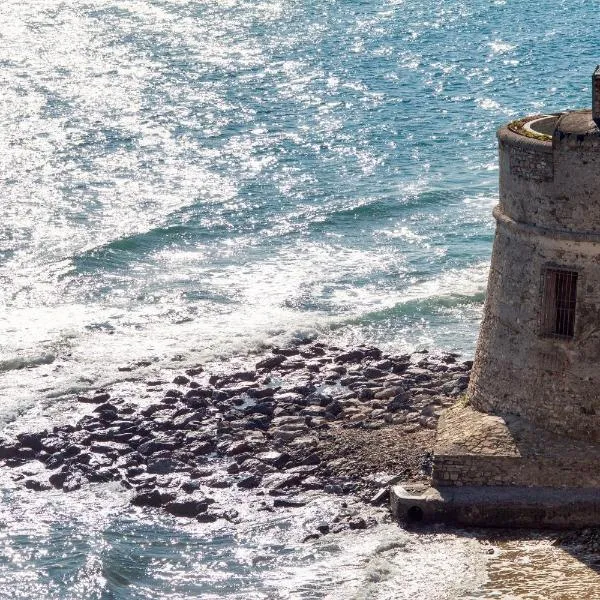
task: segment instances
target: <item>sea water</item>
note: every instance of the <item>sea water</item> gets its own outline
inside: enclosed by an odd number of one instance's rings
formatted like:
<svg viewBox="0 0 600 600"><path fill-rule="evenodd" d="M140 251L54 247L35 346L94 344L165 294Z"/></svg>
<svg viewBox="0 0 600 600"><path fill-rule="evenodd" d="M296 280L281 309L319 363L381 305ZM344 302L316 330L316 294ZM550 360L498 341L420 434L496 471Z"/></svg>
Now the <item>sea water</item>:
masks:
<svg viewBox="0 0 600 600"><path fill-rule="evenodd" d="M123 385L198 363L248 362L267 345L309 336L344 345L369 342L389 351L444 348L472 357L481 314L494 226L490 211L497 200L496 127L520 116L590 105L590 76L597 61L595 27L598 7L587 1L435 0L3 0L0 9L0 423L11 432L40 422L62 423L74 418L74 394L106 385ZM416 535L389 524L301 544L305 529L333 511L338 499L316 496L306 509L273 514L249 512L240 527L192 525L130 510L126 492L103 485L69 495L24 491L4 472L0 510L0 598L402 598L539 597L571 598L570 589L591 597L596 575L542 540L488 546L472 535L445 531ZM538 578L529 590L519 588L524 561L533 560ZM131 373L117 369L141 361L146 365Z"/></svg>

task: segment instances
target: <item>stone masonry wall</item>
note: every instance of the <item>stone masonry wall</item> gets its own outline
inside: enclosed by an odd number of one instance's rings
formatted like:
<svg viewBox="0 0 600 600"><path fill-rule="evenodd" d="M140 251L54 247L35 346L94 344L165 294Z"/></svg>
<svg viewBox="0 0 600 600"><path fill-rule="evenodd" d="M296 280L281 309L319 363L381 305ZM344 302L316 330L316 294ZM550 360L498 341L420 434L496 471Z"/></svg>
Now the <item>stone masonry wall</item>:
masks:
<svg viewBox="0 0 600 600"><path fill-rule="evenodd" d="M500 134L500 203L495 213L498 222L491 265L486 305L468 394L474 406L483 411L521 415L545 428L577 438L600 441L600 258L600 234L595 232L600 225L600 154L594 145L589 152L531 139L501 129ZM578 272L575 335L571 340L546 336L542 327L543 288L544 274L547 268L574 270ZM552 181L541 181L539 164L547 164L549 153L554 153ZM539 152L539 160L529 179L524 168L524 157ZM499 463L488 475L492 479L498 476ZM585 182L572 175L578 170L580 179L585 175ZM582 168L584 164L593 169L589 172Z"/></svg>

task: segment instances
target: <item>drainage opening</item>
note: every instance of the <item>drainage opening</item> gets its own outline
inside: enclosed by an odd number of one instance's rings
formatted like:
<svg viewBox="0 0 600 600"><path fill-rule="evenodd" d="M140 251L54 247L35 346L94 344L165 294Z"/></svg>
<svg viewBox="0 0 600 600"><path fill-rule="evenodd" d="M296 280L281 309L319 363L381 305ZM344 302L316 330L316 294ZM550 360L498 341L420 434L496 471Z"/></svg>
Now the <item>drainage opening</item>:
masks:
<svg viewBox="0 0 600 600"><path fill-rule="evenodd" d="M423 511L420 507L416 506L411 506L408 510L406 514L407 521L410 523L418 522L422 521L424 516Z"/></svg>

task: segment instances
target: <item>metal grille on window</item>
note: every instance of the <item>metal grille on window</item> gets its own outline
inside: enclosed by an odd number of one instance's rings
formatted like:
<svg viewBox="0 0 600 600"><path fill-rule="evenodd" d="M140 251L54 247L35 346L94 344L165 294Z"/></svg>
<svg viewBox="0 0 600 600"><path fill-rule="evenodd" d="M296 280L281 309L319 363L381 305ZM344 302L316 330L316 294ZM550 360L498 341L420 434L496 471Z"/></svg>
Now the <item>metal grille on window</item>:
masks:
<svg viewBox="0 0 600 600"><path fill-rule="evenodd" d="M554 269L545 270L542 324L543 333L550 336L562 338L572 338L574 334L578 273L574 271Z"/></svg>

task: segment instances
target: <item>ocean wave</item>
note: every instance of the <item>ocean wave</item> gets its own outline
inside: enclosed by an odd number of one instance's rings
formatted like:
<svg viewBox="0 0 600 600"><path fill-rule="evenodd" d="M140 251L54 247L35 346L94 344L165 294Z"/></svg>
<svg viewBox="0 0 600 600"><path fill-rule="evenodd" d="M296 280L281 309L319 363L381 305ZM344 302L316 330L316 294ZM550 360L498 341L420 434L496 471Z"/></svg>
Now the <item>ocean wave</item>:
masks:
<svg viewBox="0 0 600 600"><path fill-rule="evenodd" d="M51 364L56 360L56 356L51 353L42 353L44 354L25 356L17 356L6 360L0 361L0 372L5 372L15 370L19 370L27 368L33 368L42 365Z"/></svg>

